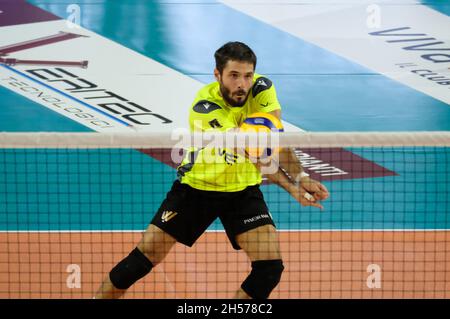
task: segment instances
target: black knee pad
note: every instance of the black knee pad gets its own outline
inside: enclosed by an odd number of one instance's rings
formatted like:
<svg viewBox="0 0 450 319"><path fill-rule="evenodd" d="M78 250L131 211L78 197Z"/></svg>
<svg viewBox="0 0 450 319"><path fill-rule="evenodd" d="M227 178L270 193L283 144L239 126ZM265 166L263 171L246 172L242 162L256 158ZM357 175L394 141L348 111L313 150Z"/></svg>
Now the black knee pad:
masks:
<svg viewBox="0 0 450 319"><path fill-rule="evenodd" d="M252 262L252 271L243 283L242 282L241 288L251 297L255 299L267 299L272 291L278 284L280 281L281 277L284 267L281 258L276 260L266 260L256 261Z"/></svg>
<svg viewBox="0 0 450 319"><path fill-rule="evenodd" d="M127 289L137 281L149 273L152 269L153 265L149 259L136 247L130 254L116 265L111 271L109 275L111 281L114 286L119 289Z"/></svg>

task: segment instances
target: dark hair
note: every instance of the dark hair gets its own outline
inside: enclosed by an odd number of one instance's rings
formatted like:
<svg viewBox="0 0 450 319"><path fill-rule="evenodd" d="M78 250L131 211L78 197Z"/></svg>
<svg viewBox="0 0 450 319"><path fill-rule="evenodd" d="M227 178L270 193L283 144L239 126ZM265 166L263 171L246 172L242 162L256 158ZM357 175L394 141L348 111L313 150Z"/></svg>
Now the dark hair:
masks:
<svg viewBox="0 0 450 319"><path fill-rule="evenodd" d="M216 67L219 72L222 73L225 66L229 60L235 61L252 63L255 69L257 60L256 56L252 49L245 44L241 42L229 42L225 44L216 51L214 56L216 63Z"/></svg>

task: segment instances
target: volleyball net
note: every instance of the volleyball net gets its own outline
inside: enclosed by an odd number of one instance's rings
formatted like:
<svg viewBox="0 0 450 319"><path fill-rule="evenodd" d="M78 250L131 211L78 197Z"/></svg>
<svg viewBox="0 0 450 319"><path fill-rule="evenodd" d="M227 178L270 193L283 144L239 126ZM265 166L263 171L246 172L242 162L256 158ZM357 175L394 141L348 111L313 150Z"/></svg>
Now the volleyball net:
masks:
<svg viewBox="0 0 450 319"><path fill-rule="evenodd" d="M270 298L448 298L450 294L450 134L446 132L355 133L283 133L276 136L228 133L203 135L142 133L0 133L0 298L91 298L111 269L134 248L180 173L176 169L187 155L193 157L184 173L188 173L193 165L208 167L219 162L230 166L249 159L232 153L240 149L293 149L297 159L312 178L320 181L329 189L330 197L322 202L323 210L302 206L285 190L264 178L260 188L276 226L285 269L280 283ZM177 243L161 264L128 291L125 298L231 298L251 269L245 252L233 250L221 223L217 218L191 248ZM209 150L211 156L203 158L192 156L197 150Z"/></svg>

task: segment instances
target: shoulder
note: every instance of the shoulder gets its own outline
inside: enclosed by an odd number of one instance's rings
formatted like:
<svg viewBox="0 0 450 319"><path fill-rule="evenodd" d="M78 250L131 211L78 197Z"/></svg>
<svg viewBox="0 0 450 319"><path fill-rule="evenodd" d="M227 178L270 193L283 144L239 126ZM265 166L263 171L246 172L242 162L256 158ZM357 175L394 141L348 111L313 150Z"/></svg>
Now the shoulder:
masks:
<svg viewBox="0 0 450 319"><path fill-rule="evenodd" d="M195 102L192 108L193 111L197 113L207 114L219 109L222 109L222 107L216 103L213 102L209 100L199 100Z"/></svg>
<svg viewBox="0 0 450 319"><path fill-rule="evenodd" d="M205 86L199 90L192 106L192 110L197 113L206 114L222 108L219 97L218 92L218 84L216 81Z"/></svg>
<svg viewBox="0 0 450 319"><path fill-rule="evenodd" d="M268 78L264 76L257 74L255 74L254 79L254 83L252 89L252 96L255 97L262 92L270 89L274 86L273 85L272 81Z"/></svg>

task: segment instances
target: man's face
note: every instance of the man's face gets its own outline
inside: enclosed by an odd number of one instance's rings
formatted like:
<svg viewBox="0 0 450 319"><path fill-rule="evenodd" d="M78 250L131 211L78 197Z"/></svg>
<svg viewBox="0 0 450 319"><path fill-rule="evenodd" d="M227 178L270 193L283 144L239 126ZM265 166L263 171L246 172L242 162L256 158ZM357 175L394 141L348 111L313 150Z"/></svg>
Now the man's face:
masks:
<svg viewBox="0 0 450 319"><path fill-rule="evenodd" d="M227 103L233 106L244 106L251 88L253 84L254 66L252 63L229 60L223 70L221 75L217 69L214 70L215 77L220 84L220 91L222 96Z"/></svg>

